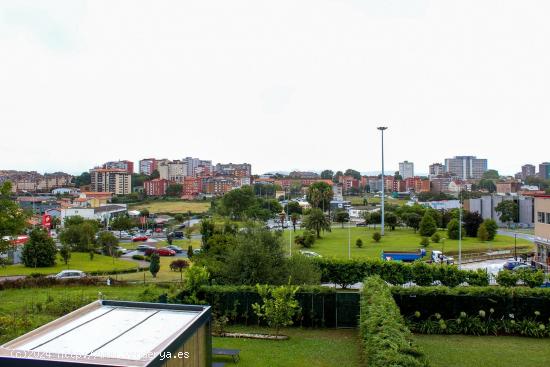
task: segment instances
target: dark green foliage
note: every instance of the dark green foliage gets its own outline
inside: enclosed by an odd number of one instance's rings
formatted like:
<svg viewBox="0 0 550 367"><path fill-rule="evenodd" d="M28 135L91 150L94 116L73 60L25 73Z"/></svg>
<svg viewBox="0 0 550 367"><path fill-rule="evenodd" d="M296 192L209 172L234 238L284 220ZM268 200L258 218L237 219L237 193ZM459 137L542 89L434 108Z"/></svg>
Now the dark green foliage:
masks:
<svg viewBox="0 0 550 367"><path fill-rule="evenodd" d="M386 212L384 215L385 221L385 225L389 227L392 231L394 230L398 223L398 218L396 214L392 212Z"/></svg>
<svg viewBox="0 0 550 367"><path fill-rule="evenodd" d="M150 263L149 270L153 277L157 277L156 276L160 269L160 258L158 254L156 253L152 253L150 256Z"/></svg>
<svg viewBox="0 0 550 367"><path fill-rule="evenodd" d="M447 227L447 231L448 237L449 239L458 240L459 238L459 221L455 219L452 219L449 223ZM462 228L462 237L464 237L464 232L465 234L464 228Z"/></svg>
<svg viewBox="0 0 550 367"><path fill-rule="evenodd" d="M380 277L370 277L365 280L361 298L360 333L365 361L369 367L385 367L389 366L418 367L429 365L422 351L415 345L413 337L404 320L392 296L389 286Z"/></svg>
<svg viewBox="0 0 550 367"><path fill-rule="evenodd" d="M355 242L356 247L358 248L362 248L363 244L363 242L361 238L358 238Z"/></svg>
<svg viewBox="0 0 550 367"><path fill-rule="evenodd" d="M47 232L41 229L34 229L30 234L28 242L24 246L22 252L22 262L27 267L49 267L55 265L57 250L54 240L50 237Z"/></svg>
<svg viewBox="0 0 550 367"><path fill-rule="evenodd" d="M317 238L321 238L320 233L322 231L329 231L329 233L331 229L330 222L325 215L321 209L313 208L305 218L303 224L306 229L311 230L316 232Z"/></svg>
<svg viewBox="0 0 550 367"><path fill-rule="evenodd" d="M330 206L330 201L332 200L333 196L332 186L328 185L326 182L321 181L313 183L309 186L307 194L307 201L311 204L313 208L318 208L323 210L328 210Z"/></svg>
<svg viewBox="0 0 550 367"><path fill-rule="evenodd" d="M432 242L437 243L439 243L441 239L441 238L438 232L434 233L431 237Z"/></svg>
<svg viewBox="0 0 550 367"><path fill-rule="evenodd" d="M341 209L334 212L334 221L338 223L341 223L342 229L344 224L344 223L349 221L349 214L346 210L342 209Z"/></svg>
<svg viewBox="0 0 550 367"><path fill-rule="evenodd" d="M166 189L166 195L168 196L175 197L179 197L182 195L183 189L183 185L179 184L170 184Z"/></svg>
<svg viewBox="0 0 550 367"><path fill-rule="evenodd" d="M419 232L421 236L425 237L429 237L433 235L437 230L437 226L436 222L433 217L430 213L426 212L422 218L422 219L419 225Z"/></svg>
<svg viewBox="0 0 550 367"><path fill-rule="evenodd" d="M428 247L430 245L430 241L428 237L422 237L421 242L420 240L420 245L423 247Z"/></svg>
<svg viewBox="0 0 550 367"><path fill-rule="evenodd" d="M323 170L320 175L321 178L324 179L332 179L334 175L334 172L331 170Z"/></svg>
<svg viewBox="0 0 550 367"><path fill-rule="evenodd" d="M193 246L191 245L189 245L187 251L187 256L190 260L194 255L193 252Z"/></svg>
<svg viewBox="0 0 550 367"><path fill-rule="evenodd" d="M309 230L305 230L302 235L297 235L295 238L295 242L296 244L305 248L311 248L314 244L316 240L316 235L314 231Z"/></svg>
<svg viewBox="0 0 550 367"><path fill-rule="evenodd" d="M495 211L500 215L499 219L503 222L508 223L509 226L511 222L519 222L519 215L518 204L513 200L504 200L495 207Z"/></svg>
<svg viewBox="0 0 550 367"><path fill-rule="evenodd" d="M290 201L284 208L285 214L287 211L289 215L296 213L297 214L302 214L302 208L298 202L294 201Z"/></svg>
<svg viewBox="0 0 550 367"><path fill-rule="evenodd" d="M485 223L482 223L479 227L477 232L477 236L480 241L484 242L488 241L489 237L489 233L488 231Z"/></svg>
<svg viewBox="0 0 550 367"><path fill-rule="evenodd" d="M523 269L518 271L502 270L497 275L497 283L502 286L507 287L513 287L517 285L519 280L525 285L531 288L540 287L544 282L544 274L542 270L535 271L527 269Z"/></svg>
<svg viewBox="0 0 550 367"><path fill-rule="evenodd" d="M172 271L177 271L182 272L185 268L189 267L189 263L186 260L182 259L178 259L173 261L172 261L169 266Z"/></svg>
<svg viewBox="0 0 550 367"><path fill-rule="evenodd" d="M287 259L286 264L291 285L316 285L320 284L321 276L321 272L315 262L308 258L302 255L298 254Z"/></svg>
<svg viewBox="0 0 550 367"><path fill-rule="evenodd" d="M378 232L374 232L372 236L372 238L376 243L380 242L381 238L381 234Z"/></svg>
<svg viewBox="0 0 550 367"><path fill-rule="evenodd" d="M6 254L10 250L11 246L9 242L5 237L10 237L22 234L27 224L26 222L27 214L21 210L19 206L15 201L11 200L11 190L12 186L11 182L7 181L0 185L0 255ZM6 261L6 258L0 256L0 266L4 265Z"/></svg>
<svg viewBox="0 0 550 367"><path fill-rule="evenodd" d="M111 256L115 256L115 249L119 242L115 235L113 235L113 233L106 231L99 233L97 241L97 244L102 247L104 253L107 254Z"/></svg>
<svg viewBox="0 0 550 367"><path fill-rule="evenodd" d="M71 249L70 245L66 244L63 244L59 250L59 254L63 260L64 264L67 266L71 256Z"/></svg>
<svg viewBox="0 0 550 367"><path fill-rule="evenodd" d="M416 213L406 213L403 219L405 223L408 227L412 228L416 231L415 232L419 229L420 223L422 219L422 216Z"/></svg>
<svg viewBox="0 0 550 367"><path fill-rule="evenodd" d="M483 219L478 212L474 212L464 211L463 224L465 231L465 235L469 237L476 237L478 230L479 226L483 223Z"/></svg>
<svg viewBox="0 0 550 367"><path fill-rule="evenodd" d="M133 256L132 254L132 259L137 260L143 261L145 260L145 256L138 254L134 254Z"/></svg>

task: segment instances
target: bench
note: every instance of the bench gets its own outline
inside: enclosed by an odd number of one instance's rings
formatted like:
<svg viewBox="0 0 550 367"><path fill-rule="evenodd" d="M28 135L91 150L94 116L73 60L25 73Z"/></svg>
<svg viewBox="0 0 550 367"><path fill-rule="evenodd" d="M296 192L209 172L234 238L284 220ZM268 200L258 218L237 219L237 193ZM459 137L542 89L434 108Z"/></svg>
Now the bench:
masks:
<svg viewBox="0 0 550 367"><path fill-rule="evenodd" d="M222 356L228 356L232 357L234 363L238 362L240 358L239 354L241 350L235 349L214 348L212 348L212 353L213 355Z"/></svg>

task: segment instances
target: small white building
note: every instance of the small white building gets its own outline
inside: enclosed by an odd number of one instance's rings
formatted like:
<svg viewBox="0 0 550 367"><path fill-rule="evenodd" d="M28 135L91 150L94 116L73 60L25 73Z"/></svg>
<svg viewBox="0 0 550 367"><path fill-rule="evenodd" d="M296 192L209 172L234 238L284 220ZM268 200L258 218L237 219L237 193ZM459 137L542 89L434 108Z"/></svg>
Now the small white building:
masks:
<svg viewBox="0 0 550 367"><path fill-rule="evenodd" d="M127 214L128 210L126 204L109 204L94 208L82 208L78 207L72 208L65 208L61 209L61 224L63 225L66 218L75 216L79 216L85 219L99 220L102 222L106 222L112 220L115 216Z"/></svg>

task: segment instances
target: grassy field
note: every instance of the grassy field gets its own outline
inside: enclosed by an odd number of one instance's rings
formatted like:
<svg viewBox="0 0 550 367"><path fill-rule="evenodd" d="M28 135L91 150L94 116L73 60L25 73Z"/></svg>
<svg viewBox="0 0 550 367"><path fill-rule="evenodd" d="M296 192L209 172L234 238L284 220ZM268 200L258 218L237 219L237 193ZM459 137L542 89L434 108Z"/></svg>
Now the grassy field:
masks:
<svg viewBox="0 0 550 367"><path fill-rule="evenodd" d="M305 366L312 367L350 367L359 366L359 347L356 329L310 329L289 328L282 330L282 334L290 336L289 340L283 341L273 341L231 338L213 338L213 347L241 349L238 366L243 367L301 367ZM268 329L239 327L230 329L230 331L267 333ZM214 362L225 362L232 366L231 358L215 357Z"/></svg>
<svg viewBox="0 0 550 367"><path fill-rule="evenodd" d="M399 199L391 197L386 197L385 199L385 203L386 203L394 205L402 205L406 204L409 200L410 199ZM345 196L344 199L351 202L352 205L364 205L363 196ZM367 198L368 203L371 204L380 204L381 202L381 198L379 197L374 197L370 194Z"/></svg>
<svg viewBox="0 0 550 367"><path fill-rule="evenodd" d="M416 340L426 353L433 367L455 367L472 366L513 367L518 366L527 367L544 366L549 364L550 358L550 341L546 339L540 339L520 337L511 337L503 336L499 337L485 336L481 337L473 336L451 335L446 336L440 335L417 335Z"/></svg>
<svg viewBox="0 0 550 367"><path fill-rule="evenodd" d="M107 271L132 269L137 268L136 263L128 260L120 259L113 259L112 257L95 254L93 262L90 259L88 253L79 253L75 252L71 254L71 258L68 265L65 265L60 257L58 259L55 266L51 267L37 268L30 268L26 267L22 264L10 265L4 267L0 267L0 276L28 275L32 273L51 274L56 274L63 270L69 269L80 270L85 272L96 271L109 272Z"/></svg>
<svg viewBox="0 0 550 367"><path fill-rule="evenodd" d="M189 212L196 213L202 213L207 211L210 207L210 202L206 201L200 201L196 202L179 200L177 201L154 201L131 205L130 206L131 210L135 210L148 209L150 213L180 213L185 214Z"/></svg>
<svg viewBox="0 0 550 367"><path fill-rule="evenodd" d="M393 231L386 230L385 235L379 243L372 241L372 234L380 229L361 227L351 227L351 258L378 258L383 250L408 251L414 251L420 248L421 237L411 229L397 229ZM348 228L344 228L333 228L331 232L326 232L318 239L310 250L318 253L325 257L348 258ZM484 243L475 238L464 238L462 242L462 251L467 252L479 252L498 249L514 249L514 238L506 236L497 235L494 241ZM445 239L442 243L431 243L426 250L442 250L446 253L453 254L458 253L458 240ZM518 239L518 248L532 248L533 244L526 240ZM284 236L285 249L288 249L290 231L285 231ZM363 242L363 248L357 248L354 244L359 237ZM441 238L447 237L446 231L440 231ZM303 231L298 230L292 234L293 238ZM293 251L298 251L299 247L293 244Z"/></svg>
<svg viewBox="0 0 550 367"><path fill-rule="evenodd" d="M118 274L111 276L116 280L120 280L136 282L154 283L161 282L177 282L185 277L185 269L183 273L171 271L169 266L172 261L177 259L173 257L160 256L160 269L155 278L149 271L138 272L132 273Z"/></svg>

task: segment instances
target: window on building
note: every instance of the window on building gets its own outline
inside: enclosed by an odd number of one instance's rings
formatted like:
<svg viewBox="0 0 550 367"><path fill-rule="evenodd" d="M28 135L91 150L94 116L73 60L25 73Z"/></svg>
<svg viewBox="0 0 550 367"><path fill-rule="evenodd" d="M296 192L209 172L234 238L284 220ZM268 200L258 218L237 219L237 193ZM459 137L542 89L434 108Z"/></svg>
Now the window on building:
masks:
<svg viewBox="0 0 550 367"><path fill-rule="evenodd" d="M550 213L546 213L546 222L544 223L549 224L550 224Z"/></svg>
<svg viewBox="0 0 550 367"><path fill-rule="evenodd" d="M537 222L540 223L545 223L545 213L543 212L538 212L537 215Z"/></svg>

